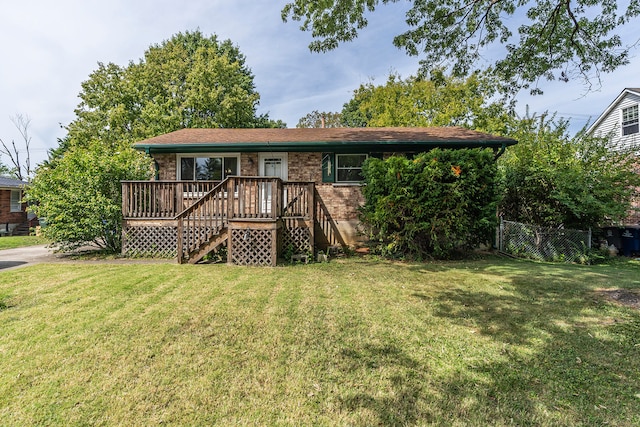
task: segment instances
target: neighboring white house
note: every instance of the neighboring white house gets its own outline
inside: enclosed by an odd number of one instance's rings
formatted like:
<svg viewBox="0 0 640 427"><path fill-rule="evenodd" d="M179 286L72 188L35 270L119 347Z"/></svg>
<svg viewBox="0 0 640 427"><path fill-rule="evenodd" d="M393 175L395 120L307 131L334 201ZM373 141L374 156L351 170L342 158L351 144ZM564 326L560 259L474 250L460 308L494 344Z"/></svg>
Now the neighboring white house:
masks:
<svg viewBox="0 0 640 427"><path fill-rule="evenodd" d="M623 147L635 146L640 147L639 105L640 103L640 88L625 88L617 97L587 130L587 134L600 137L606 137L610 135L615 146L625 146Z"/></svg>
<svg viewBox="0 0 640 427"><path fill-rule="evenodd" d="M611 136L611 142L613 147L627 148L635 147L640 155L640 123L639 118L640 92L640 88L625 88L597 119L587 130L587 134L599 137ZM640 225L640 189L636 189L636 195L635 199L632 203L632 210L625 221L625 225ZM637 164L637 169L640 174L640 156Z"/></svg>

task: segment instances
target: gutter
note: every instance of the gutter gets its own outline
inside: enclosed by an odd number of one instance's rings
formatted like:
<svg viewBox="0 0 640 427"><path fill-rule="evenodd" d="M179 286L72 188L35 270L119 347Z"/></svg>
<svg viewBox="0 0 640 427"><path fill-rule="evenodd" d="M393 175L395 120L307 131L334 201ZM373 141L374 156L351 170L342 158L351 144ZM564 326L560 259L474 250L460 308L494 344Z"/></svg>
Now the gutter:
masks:
<svg viewBox="0 0 640 427"><path fill-rule="evenodd" d="M374 141L364 142L342 141L294 142L263 142L259 143L243 142L168 144L135 144L134 148L148 154L155 153L178 153L229 152L252 152L271 151L294 152L326 152L349 153L388 151L406 152L421 151L437 147L444 148L493 148L500 151L496 155L496 159L504 152L507 146L516 144L516 140L486 140L474 141L446 140L444 141Z"/></svg>

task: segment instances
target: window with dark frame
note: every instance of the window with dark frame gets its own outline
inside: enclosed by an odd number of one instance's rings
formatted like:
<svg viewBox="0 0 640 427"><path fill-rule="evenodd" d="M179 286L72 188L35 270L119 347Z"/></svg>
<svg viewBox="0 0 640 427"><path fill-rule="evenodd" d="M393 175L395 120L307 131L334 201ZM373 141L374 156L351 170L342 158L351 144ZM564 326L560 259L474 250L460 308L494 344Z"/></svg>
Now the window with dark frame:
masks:
<svg viewBox="0 0 640 427"><path fill-rule="evenodd" d="M190 180L221 181L230 176L238 175L238 156L211 157L180 157L180 180Z"/></svg>
<svg viewBox="0 0 640 427"><path fill-rule="evenodd" d="M366 154L336 154L336 182L354 183L363 181L364 177L362 173L362 166L369 156Z"/></svg>
<svg viewBox="0 0 640 427"><path fill-rule="evenodd" d="M639 132L639 113L638 104L630 107L624 108L622 110L622 136L627 135L634 134Z"/></svg>

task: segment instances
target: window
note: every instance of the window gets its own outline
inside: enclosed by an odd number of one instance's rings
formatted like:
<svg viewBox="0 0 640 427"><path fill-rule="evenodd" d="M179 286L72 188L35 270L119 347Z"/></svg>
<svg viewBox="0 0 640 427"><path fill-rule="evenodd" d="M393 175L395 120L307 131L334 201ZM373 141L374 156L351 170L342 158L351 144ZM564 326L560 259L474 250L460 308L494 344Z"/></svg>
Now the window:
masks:
<svg viewBox="0 0 640 427"><path fill-rule="evenodd" d="M222 181L228 176L234 176L239 174L239 156L227 156L211 157L207 156L179 157L179 163L178 168L179 176L179 180L199 180Z"/></svg>
<svg viewBox="0 0 640 427"><path fill-rule="evenodd" d="M22 210L21 197L21 190L11 190L11 194L10 211L13 212L21 212Z"/></svg>
<svg viewBox="0 0 640 427"><path fill-rule="evenodd" d="M639 119L638 104L630 107L622 109L622 136L627 135L634 134L639 132Z"/></svg>
<svg viewBox="0 0 640 427"><path fill-rule="evenodd" d="M364 162L368 157L368 154L336 154L336 182L360 182L364 180L362 172L362 166Z"/></svg>

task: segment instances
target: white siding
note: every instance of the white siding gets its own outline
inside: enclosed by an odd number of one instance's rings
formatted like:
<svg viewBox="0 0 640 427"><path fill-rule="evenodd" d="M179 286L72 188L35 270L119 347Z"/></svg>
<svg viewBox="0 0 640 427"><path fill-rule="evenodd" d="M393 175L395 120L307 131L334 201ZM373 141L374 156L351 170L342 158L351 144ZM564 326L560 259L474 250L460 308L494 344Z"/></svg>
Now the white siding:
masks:
<svg viewBox="0 0 640 427"><path fill-rule="evenodd" d="M622 109L635 105L640 104L640 96L633 93L627 93L611 110L607 116L603 118L597 126L590 131L595 136L605 137L610 134L612 135L612 142L614 146L622 146L627 147L631 146L640 147L640 133L622 136L621 126L622 116Z"/></svg>

